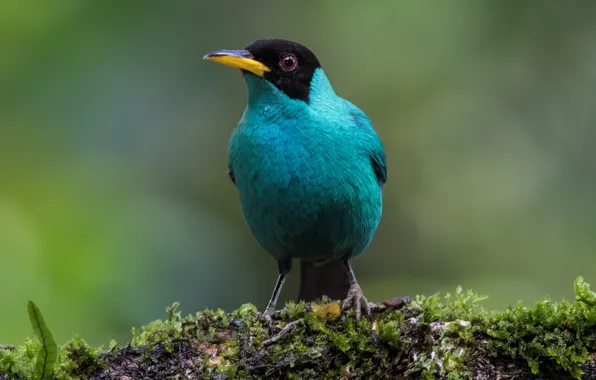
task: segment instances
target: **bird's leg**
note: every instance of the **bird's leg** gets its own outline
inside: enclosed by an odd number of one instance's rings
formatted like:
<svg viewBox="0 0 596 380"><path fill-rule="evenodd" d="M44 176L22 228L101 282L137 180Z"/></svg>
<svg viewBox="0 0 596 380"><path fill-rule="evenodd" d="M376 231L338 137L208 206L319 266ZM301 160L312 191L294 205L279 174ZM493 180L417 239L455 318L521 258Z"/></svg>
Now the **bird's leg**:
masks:
<svg viewBox="0 0 596 380"><path fill-rule="evenodd" d="M271 316L275 310L276 304L287 274L290 270L291 266L291 260L289 263L279 262L278 263L279 274L272 294L267 306L264 312L261 316L264 321L265 321L270 328L272 324L272 320Z"/></svg>
<svg viewBox="0 0 596 380"><path fill-rule="evenodd" d="M272 295L264 312L262 315L262 318L270 328L272 324L272 320L271 316L275 309L278 297L285 280L286 275L281 273L280 273L276 282Z"/></svg>
<svg viewBox="0 0 596 380"><path fill-rule="evenodd" d="M351 307L355 307L356 318L360 319L363 310L366 316L370 317L371 313L371 306L372 306L364 296L362 291L357 281L353 271L350 264L349 260L344 260L343 263L350 285L348 293L342 305L342 310L344 311Z"/></svg>

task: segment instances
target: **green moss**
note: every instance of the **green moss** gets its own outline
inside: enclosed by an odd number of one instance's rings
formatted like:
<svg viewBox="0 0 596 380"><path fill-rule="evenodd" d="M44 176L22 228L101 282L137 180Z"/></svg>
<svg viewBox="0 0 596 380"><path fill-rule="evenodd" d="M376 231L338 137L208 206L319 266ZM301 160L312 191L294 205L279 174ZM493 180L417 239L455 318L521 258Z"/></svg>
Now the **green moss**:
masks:
<svg viewBox="0 0 596 380"><path fill-rule="evenodd" d="M469 291L464 294L459 287L454 295L447 295L442 303L436 295L428 298L418 297L413 307L420 309L422 319L428 326L431 333L439 338L433 346L430 357L427 353L418 357L411 367L412 372L419 371L424 377L433 371L446 375L445 368L450 374L459 367L462 372L467 358L466 350L472 349L472 342L485 339L490 356L506 356L525 359L532 373L538 374L543 363L554 364L576 378L580 378L582 373L580 365L592 359L591 348L596 345L594 326L596 322L596 295L589 290L589 286L580 277L575 284L576 297L578 302L572 303L565 301L554 303L547 299L536 303L533 307L526 307L519 303L514 307L509 307L503 312L488 313L477 306L477 302L484 299Z"/></svg>
<svg viewBox="0 0 596 380"><path fill-rule="evenodd" d="M58 358L59 365L56 375L56 380L79 379L87 379L97 371L102 369L104 365L99 359L99 354L103 351L101 347L93 349L89 347L87 343L79 336L74 336L76 337L61 348Z"/></svg>
<svg viewBox="0 0 596 380"><path fill-rule="evenodd" d="M513 357L521 357L525 359L535 374L539 373L541 361L551 360L575 377L579 379L582 373L579 365L591 359L591 349L596 343L594 328L596 307L583 301L586 294L578 294L579 302L571 303L564 301L557 303L546 300L537 303L531 308L524 307L521 303L514 307L509 307L506 311L492 314L485 320L486 334L492 338L487 347L495 354L503 353ZM580 286L583 290L585 285L581 282L576 284L576 289Z"/></svg>
<svg viewBox="0 0 596 380"><path fill-rule="evenodd" d="M12 350L0 349L0 373L4 373L15 377L26 378L30 378L33 376L35 368L35 361L37 353L41 348L41 342L34 340L28 338L23 345L18 346Z"/></svg>
<svg viewBox="0 0 596 380"><path fill-rule="evenodd" d="M77 379L87 379L95 372L103 367L103 363L99 359L99 354L103 351L102 347L91 349L82 338L77 336L65 345L61 347L58 353L58 364L54 379L58 380ZM0 350L0 374L7 374L20 379L31 379L35 378L35 357L42 345L36 340L32 340L28 339L23 345L19 346L14 350Z"/></svg>
<svg viewBox="0 0 596 380"><path fill-rule="evenodd" d="M273 332L258 317L257 308L247 303L229 314L219 310L207 310L182 318L177 303L166 309L168 319L155 321L133 331L131 348L145 355L135 365L155 367L164 352L174 358L167 367L171 369L171 363L181 366L180 374L190 371L198 377L229 379L253 377L262 378L281 376L296 379L325 378L386 378L387 374L400 374L406 378L433 379L439 377L454 379L469 379L480 364L497 358L518 360L526 374L557 370L557 375L568 374L578 379L582 374L582 364L592 360L592 352L596 344L596 296L580 277L575 284L576 301L555 303L547 299L528 307L520 303L499 312L488 312L479 305L485 297L460 289L442 297L437 294L429 297L420 296L400 310L386 310L375 314L372 321L364 320L356 321L352 312L338 318L337 305L327 300L317 304L291 303L274 315ZM90 347L78 336L60 348L56 379L84 379L103 369L115 356ZM35 340L29 340L12 350L0 349L0 373L16 378L30 378L34 368L35 356L41 345ZM303 321L272 345L262 344L289 323L299 319ZM107 350L118 353L117 343L111 342Z"/></svg>
<svg viewBox="0 0 596 380"><path fill-rule="evenodd" d="M378 325L379 337L391 347L396 348L400 347L400 341L401 331L397 322L395 321L390 321L386 322L381 320Z"/></svg>
<svg viewBox="0 0 596 380"><path fill-rule="evenodd" d="M285 308L282 312L282 318L290 317L290 319L297 320L305 317L307 313L307 308L304 302L300 302L298 303L291 301L287 303Z"/></svg>
<svg viewBox="0 0 596 380"><path fill-rule="evenodd" d="M172 353L174 342L181 340L183 334L181 312L177 310L179 305L178 303L174 303L172 306L167 308L168 319L164 321L158 320L152 322L142 327L140 331L133 327L132 330L132 338L131 345L134 347L141 347L145 348L147 352L159 345L163 345L166 351Z"/></svg>

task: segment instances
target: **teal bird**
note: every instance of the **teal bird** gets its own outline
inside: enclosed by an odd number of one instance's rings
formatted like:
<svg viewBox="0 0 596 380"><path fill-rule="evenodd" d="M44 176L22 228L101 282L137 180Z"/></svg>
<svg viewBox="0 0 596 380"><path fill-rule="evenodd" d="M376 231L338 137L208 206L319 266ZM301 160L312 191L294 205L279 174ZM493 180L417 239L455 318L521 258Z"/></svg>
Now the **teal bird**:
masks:
<svg viewBox="0 0 596 380"><path fill-rule="evenodd" d="M351 268L350 260L363 252L373 237L382 215L382 190L387 178L386 158L382 143L365 113L353 104L336 94L317 58L309 49L295 42L277 39L265 39L253 42L244 50L221 50L208 53L204 58L241 70L248 89L248 103L243 115L229 141L228 172L238 191L244 217L250 230L256 239L278 262L279 275L264 316L269 322L285 279L291 268L293 257L301 260L301 299L315 298L325 294L339 298L347 294L342 309L354 307L358 319L363 311L369 316L372 305L366 300ZM338 296L338 289L346 289Z"/></svg>

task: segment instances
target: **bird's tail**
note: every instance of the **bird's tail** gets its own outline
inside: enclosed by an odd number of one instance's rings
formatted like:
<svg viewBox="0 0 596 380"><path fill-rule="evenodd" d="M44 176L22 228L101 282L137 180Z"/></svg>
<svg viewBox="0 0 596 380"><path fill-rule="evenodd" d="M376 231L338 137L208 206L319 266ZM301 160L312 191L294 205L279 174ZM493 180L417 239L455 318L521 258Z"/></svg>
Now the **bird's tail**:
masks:
<svg viewBox="0 0 596 380"><path fill-rule="evenodd" d="M298 299L308 302L319 300L325 295L334 300L343 300L346 296L349 289L349 284L345 269L341 261L333 261L325 265L317 266L311 263L301 260L300 264L300 287Z"/></svg>

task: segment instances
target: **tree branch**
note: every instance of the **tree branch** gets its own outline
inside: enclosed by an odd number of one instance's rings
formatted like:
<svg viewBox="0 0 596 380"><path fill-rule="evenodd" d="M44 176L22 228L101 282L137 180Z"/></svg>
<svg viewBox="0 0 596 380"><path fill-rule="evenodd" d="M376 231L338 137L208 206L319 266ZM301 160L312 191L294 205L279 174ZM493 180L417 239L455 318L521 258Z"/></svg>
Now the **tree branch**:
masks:
<svg viewBox="0 0 596 380"><path fill-rule="evenodd" d="M60 363L56 371L57 378L114 379L174 378L187 379L235 379L258 378L281 379L348 379L352 378L383 379L459 378L466 379L596 379L596 363L593 356L596 343L596 297L582 279L577 279L575 286L577 301L555 303L545 299L528 308L519 304L501 312L489 313L478 305L483 298L471 292L458 291L444 296L418 297L405 305L399 301L388 301L374 309L372 320L356 320L352 312L343 315L338 303L325 301L317 304L291 303L274 315L271 329L259 319L255 306L245 305L230 313L220 311L205 311L183 318L175 305L168 309L168 318L164 321L156 321L133 332L132 342L124 347L111 346L108 351L91 349L79 338L61 348ZM0 350L0 379L26 378L27 361L22 352L34 350L36 341L32 341L13 350Z"/></svg>

